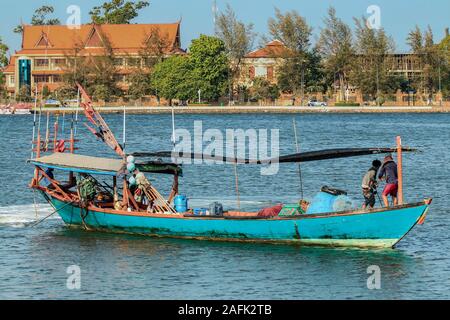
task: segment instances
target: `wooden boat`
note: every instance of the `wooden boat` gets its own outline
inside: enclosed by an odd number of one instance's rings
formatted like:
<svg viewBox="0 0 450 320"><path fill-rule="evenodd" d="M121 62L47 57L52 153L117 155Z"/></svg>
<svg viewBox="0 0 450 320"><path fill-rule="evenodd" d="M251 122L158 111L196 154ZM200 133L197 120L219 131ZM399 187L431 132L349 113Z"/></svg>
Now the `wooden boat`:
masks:
<svg viewBox="0 0 450 320"><path fill-rule="evenodd" d="M315 152L310 152L281 157L279 162L296 162L393 152L398 151L399 175L399 205L391 207L366 210L344 210L340 212L326 212L288 216L261 217L255 212L226 212L219 216L198 216L188 212L177 212L172 205L174 197L178 194L178 180L181 168L175 163L149 162L135 164L138 171L173 175L174 181L171 194L166 201L152 185L148 183L145 193L149 200L146 205L136 201L128 183L125 154L102 118L92 107L90 100L84 90L80 88L84 98L83 107L90 122L98 128L91 130L112 148L121 157L114 159L93 157L74 154L74 140L72 131L70 153L55 152L45 156L40 156L41 148L35 148L36 156L29 161L36 168L30 187L40 192L68 226L83 228L87 230L137 234L150 236L229 241L248 241L310 245L343 246L392 248L410 232L417 224L423 223L431 203L431 199L409 204L402 204L401 162L402 152L410 150L401 146L400 140L397 149L385 148L333 150ZM85 201L80 195L80 190L74 190L74 177L76 173L112 178L112 187L99 183L99 188L104 188L109 194L108 199ZM49 168L69 173L69 181L66 185L51 178L45 170ZM123 179L121 200L118 179ZM49 186L42 186L43 178L49 182Z"/></svg>

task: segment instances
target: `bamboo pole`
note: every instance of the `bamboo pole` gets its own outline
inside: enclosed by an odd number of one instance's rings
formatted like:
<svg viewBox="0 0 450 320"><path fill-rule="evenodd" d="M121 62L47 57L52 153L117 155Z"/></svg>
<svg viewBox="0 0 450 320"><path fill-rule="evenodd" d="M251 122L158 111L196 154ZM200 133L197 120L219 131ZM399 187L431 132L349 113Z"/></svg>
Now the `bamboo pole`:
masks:
<svg viewBox="0 0 450 320"><path fill-rule="evenodd" d="M403 203L403 185L402 164L402 144L401 137L397 136L397 163L398 183L398 205L402 205Z"/></svg>

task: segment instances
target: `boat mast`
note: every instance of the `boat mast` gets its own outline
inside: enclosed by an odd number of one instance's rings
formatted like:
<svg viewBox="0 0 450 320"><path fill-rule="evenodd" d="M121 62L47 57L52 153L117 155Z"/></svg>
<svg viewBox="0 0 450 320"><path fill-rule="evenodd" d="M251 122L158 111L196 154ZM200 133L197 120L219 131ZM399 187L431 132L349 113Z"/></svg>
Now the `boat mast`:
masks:
<svg viewBox="0 0 450 320"><path fill-rule="evenodd" d="M123 106L123 143L122 148L123 146L123 151L125 154L126 142L126 108L127 107Z"/></svg>

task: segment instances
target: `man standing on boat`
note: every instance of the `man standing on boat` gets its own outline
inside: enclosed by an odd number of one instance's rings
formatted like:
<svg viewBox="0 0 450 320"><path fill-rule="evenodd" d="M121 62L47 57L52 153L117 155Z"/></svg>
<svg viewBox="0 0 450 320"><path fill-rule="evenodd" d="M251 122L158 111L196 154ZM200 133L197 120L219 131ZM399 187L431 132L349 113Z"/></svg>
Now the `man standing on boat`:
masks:
<svg viewBox="0 0 450 320"><path fill-rule="evenodd" d="M392 198L394 206L397 205L398 180L397 165L394 161L392 155L388 154L384 159L384 163L379 173L378 178L381 180L386 179L386 185L383 191L382 196L383 202L387 208L389 204L388 196L390 195Z"/></svg>
<svg viewBox="0 0 450 320"><path fill-rule="evenodd" d="M363 209L366 209L368 207L373 208L376 202L375 197L377 185L377 173L382 164L380 160L375 160L372 162L372 166L367 172L363 178L362 183L362 187L363 195L365 200L363 205Z"/></svg>

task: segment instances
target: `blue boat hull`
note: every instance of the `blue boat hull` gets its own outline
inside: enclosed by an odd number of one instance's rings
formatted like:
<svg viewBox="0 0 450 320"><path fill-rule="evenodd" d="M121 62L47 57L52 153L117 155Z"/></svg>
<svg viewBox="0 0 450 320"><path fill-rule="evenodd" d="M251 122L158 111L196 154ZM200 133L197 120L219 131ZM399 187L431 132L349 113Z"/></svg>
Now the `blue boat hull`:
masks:
<svg viewBox="0 0 450 320"><path fill-rule="evenodd" d="M55 198L47 198L68 226L83 227L92 230L127 233L163 237L234 241L251 241L336 246L375 247L386 248L394 247L418 222L426 213L428 206L425 202L392 208L360 212L355 211L351 212L305 215L298 217L265 219L197 217L191 217L136 214L123 212L112 212L89 210L83 222L80 208L73 204L68 204ZM83 216L87 211L83 210Z"/></svg>

